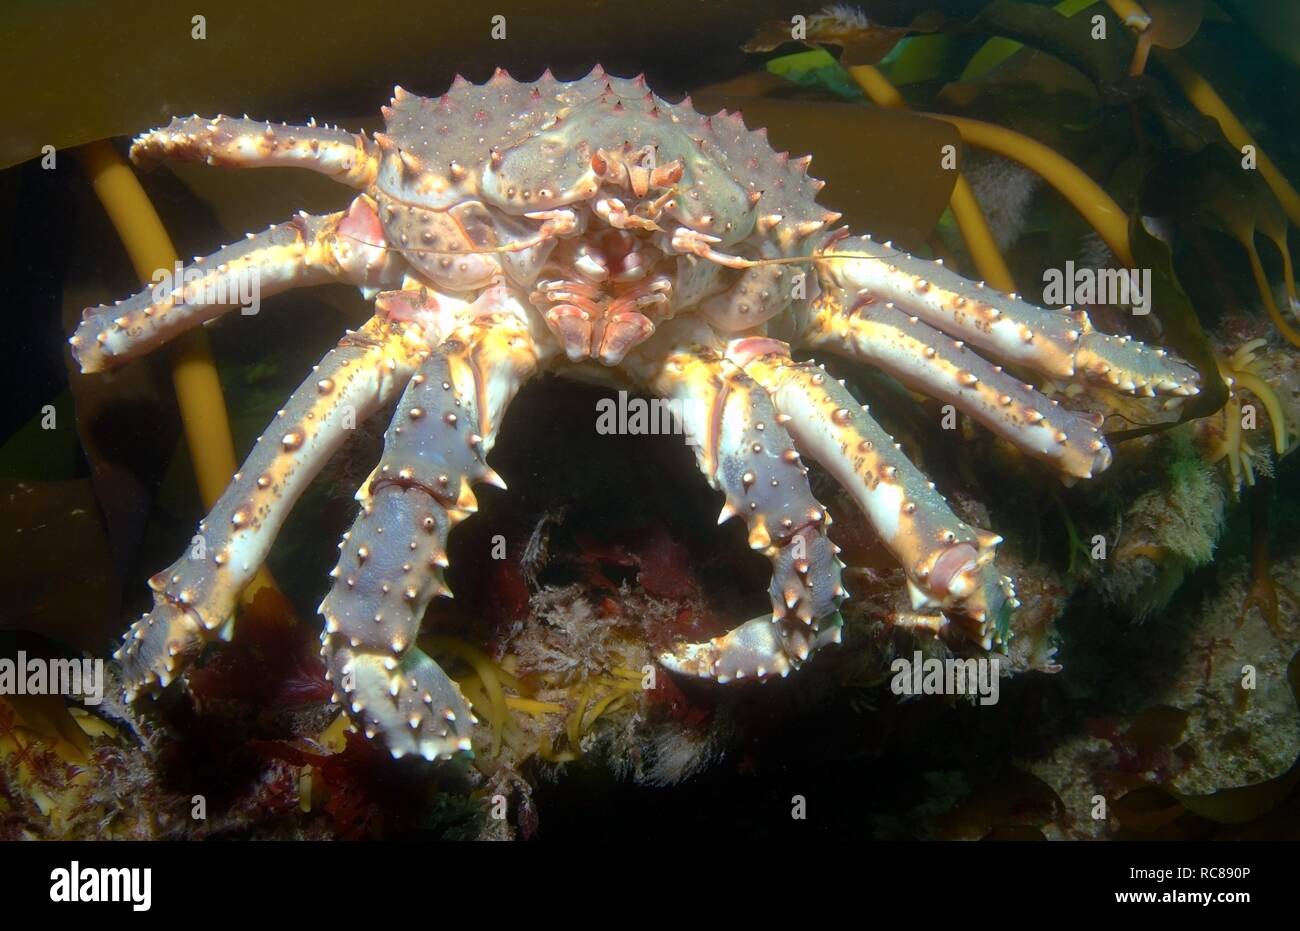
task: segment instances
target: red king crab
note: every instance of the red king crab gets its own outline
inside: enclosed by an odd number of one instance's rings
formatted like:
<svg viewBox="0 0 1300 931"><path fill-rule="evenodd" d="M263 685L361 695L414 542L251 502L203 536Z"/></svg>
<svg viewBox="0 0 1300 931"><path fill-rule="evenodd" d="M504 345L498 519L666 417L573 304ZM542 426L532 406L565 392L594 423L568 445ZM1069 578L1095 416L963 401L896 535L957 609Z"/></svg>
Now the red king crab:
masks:
<svg viewBox="0 0 1300 931"><path fill-rule="evenodd" d="M905 573L917 618L991 648L999 617L1016 605L1013 586L993 565L998 535L966 525L847 389L814 364L792 361L791 346L836 352L876 366L916 390L945 401L1067 477L1089 478L1111 461L1098 419L1065 409L985 359L983 354L1058 379L1077 379L1141 395L1197 393L1195 370L1158 349L1093 330L1084 312L1046 310L966 280L941 265L833 227L839 216L814 202L822 183L733 114L705 116L598 68L580 80L517 82L501 71L481 87L459 79L441 98L423 98L398 88L373 139L336 128L190 117L138 137L131 151L137 164L169 157L233 166L294 166L322 172L362 192L339 214L300 215L195 262L180 284L87 311L70 343L84 373L116 367L235 307L236 276L255 276L264 294L341 279L375 301L375 315L330 351L277 415L198 530L207 544L202 559L185 556L150 580L156 606L131 627L118 653L131 699L167 686L228 622L293 503L346 436L349 418L367 416L400 396L379 463L357 493L360 506L323 602L323 656L338 699L368 736L381 735L394 756L444 757L470 749L471 709L455 684L415 642L429 600L449 593L443 579L448 531L475 510L474 482L503 483L486 461L507 406L525 380L545 370L619 369L645 391L678 403L707 481L726 495L722 515L747 521L750 546L771 558L771 611L709 642L683 643L659 658L669 670L724 681L783 676L840 635L841 567L800 456L816 460L850 492Z"/></svg>

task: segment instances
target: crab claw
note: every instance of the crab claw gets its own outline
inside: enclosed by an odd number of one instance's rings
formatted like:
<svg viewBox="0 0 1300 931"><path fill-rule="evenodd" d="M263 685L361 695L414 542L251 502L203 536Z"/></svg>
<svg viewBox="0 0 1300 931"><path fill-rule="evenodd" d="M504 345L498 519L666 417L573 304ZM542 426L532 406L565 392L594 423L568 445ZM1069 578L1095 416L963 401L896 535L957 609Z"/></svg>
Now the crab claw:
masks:
<svg viewBox="0 0 1300 931"><path fill-rule="evenodd" d="M164 600L133 624L113 657L122 664L124 687L127 701L134 701L143 695L157 693L170 684L202 649L209 635L194 613L183 606Z"/></svg>
<svg viewBox="0 0 1300 931"><path fill-rule="evenodd" d="M411 754L430 760L451 758L459 753L471 754L471 727L476 721L464 696L457 685L436 663L420 650L412 649L398 662L374 653L356 653L342 647L332 653L329 675L345 702L354 720L364 728L367 738L380 733L393 757L398 758Z"/></svg>
<svg viewBox="0 0 1300 931"><path fill-rule="evenodd" d="M704 642L684 643L658 656L660 664L671 671L725 683L748 679L769 680L777 676L785 677L820 647L841 641L842 617L836 612L813 627L805 627L784 623L766 615L751 619L726 634Z"/></svg>
<svg viewBox="0 0 1300 931"><path fill-rule="evenodd" d="M767 614L749 620L726 634L706 642L686 643L660 655L659 662L671 671L703 678L711 678L723 683L748 677L762 679L775 675L786 676L793 667L784 650L778 626Z"/></svg>

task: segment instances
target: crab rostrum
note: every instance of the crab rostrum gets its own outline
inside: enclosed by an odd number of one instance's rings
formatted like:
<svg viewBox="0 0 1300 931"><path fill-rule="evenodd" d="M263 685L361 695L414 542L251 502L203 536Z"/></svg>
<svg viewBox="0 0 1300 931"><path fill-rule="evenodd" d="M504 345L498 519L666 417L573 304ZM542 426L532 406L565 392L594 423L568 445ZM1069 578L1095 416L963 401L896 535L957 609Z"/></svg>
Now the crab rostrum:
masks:
<svg viewBox="0 0 1300 931"><path fill-rule="evenodd" d="M442 757L470 749L471 710L455 683L415 643L427 604L442 594L448 532L475 510L474 483L504 484L486 461L507 406L525 380L545 370L616 368L649 393L680 401L704 476L726 496L722 515L747 521L750 546L771 558L771 611L709 642L682 643L659 658L672 671L724 681L783 676L840 636L841 564L826 533L830 518L811 492L802 456L816 461L848 490L904 571L918 622L992 646L998 619L1015 605L1012 583L993 564L997 535L966 525L848 390L813 363L792 361L791 347L830 351L872 364L915 390L943 400L1067 477L1088 479L1111 461L1097 418L1065 409L982 355L1058 380L1073 379L1140 395L1197 393L1195 370L1158 349L1094 330L1083 312L1044 310L868 238L832 228L839 216L817 205L807 160L777 153L735 113L706 116L597 69L580 80L519 83L500 71L482 87L458 79L442 97L424 98L397 89L374 139L335 128L191 117L139 137L131 150L137 164L168 157L234 166L291 166L320 171L361 192L345 210L324 216L301 215L211 255L161 300L151 289L118 304L88 309L71 342L83 372L100 372L141 356L177 334L231 310L236 276L256 275L263 295L329 281L349 281L375 300L375 315L330 351L267 428L199 530L207 543L205 559L183 558L150 580L157 604L127 634L119 656L130 699L166 687L226 624L297 497L347 436L346 416L371 414L399 398L378 465L356 494L360 505L323 603L323 654L331 680L355 723L399 755Z"/></svg>

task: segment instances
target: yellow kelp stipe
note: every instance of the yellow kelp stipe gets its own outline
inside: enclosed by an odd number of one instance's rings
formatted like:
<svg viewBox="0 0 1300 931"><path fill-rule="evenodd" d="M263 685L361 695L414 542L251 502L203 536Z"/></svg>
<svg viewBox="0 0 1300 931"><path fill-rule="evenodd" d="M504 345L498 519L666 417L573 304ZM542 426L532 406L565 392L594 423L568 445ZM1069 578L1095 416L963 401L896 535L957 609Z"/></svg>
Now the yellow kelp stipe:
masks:
<svg viewBox="0 0 1300 931"><path fill-rule="evenodd" d="M987 283L1000 290L1012 292L1017 289L1010 271L996 245L984 215L965 177L959 173L950 198L950 209L979 273ZM901 94L875 66L861 65L847 68L850 74L872 102L881 107L905 110L909 109Z"/></svg>
<svg viewBox="0 0 1300 931"><path fill-rule="evenodd" d="M1234 491L1239 491L1243 482L1248 486L1256 484L1253 460L1260 455L1250 444L1242 430L1243 406L1241 394L1243 389L1254 395L1264 407L1270 422L1275 453L1279 459L1290 450L1290 428L1280 399L1261 373L1256 356L1257 351L1268 343L1266 339L1256 339L1243 344L1231 356L1218 358L1219 371L1231 393L1223 411L1223 437L1210 451L1208 461L1213 464L1226 459L1229 467L1229 480Z"/></svg>
<svg viewBox="0 0 1300 931"><path fill-rule="evenodd" d="M1027 136L994 124L969 118L937 113L923 114L950 123L958 130L966 144L990 151L1016 162L1043 178L1075 208L1101 237L1108 247L1125 266L1132 267L1134 263L1128 232L1128 215L1101 187L1079 168L1049 147Z"/></svg>
<svg viewBox="0 0 1300 931"><path fill-rule="evenodd" d="M1259 173L1282 205L1291 222L1300 226L1300 193L1291 185L1272 161L1262 150L1211 85L1176 52L1169 50L1156 50L1156 58L1175 78L1190 102L1203 114L1216 120L1230 143L1241 153L1250 145L1254 153Z"/></svg>
<svg viewBox="0 0 1300 931"><path fill-rule="evenodd" d="M205 332L198 328L175 339L171 356L173 382L199 490L205 508L212 508L237 468L228 416L218 376ZM150 283L157 269L171 269L177 260L177 253L156 211L132 171L108 141L102 140L77 148L75 154L117 232L142 283ZM264 566L242 594L246 604L260 588L275 585Z"/></svg>

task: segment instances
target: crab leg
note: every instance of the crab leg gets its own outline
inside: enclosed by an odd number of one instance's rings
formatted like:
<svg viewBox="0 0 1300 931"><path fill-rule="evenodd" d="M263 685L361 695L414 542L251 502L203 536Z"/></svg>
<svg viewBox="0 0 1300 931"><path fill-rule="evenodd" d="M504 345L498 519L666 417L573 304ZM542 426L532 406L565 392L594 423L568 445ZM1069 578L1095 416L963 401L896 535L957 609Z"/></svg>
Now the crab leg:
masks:
<svg viewBox="0 0 1300 931"><path fill-rule="evenodd" d="M135 163L143 165L165 158L206 162L213 165L240 167L284 166L305 168L320 172L357 189L367 189L377 174L379 159L378 148L362 134L354 134L336 127L298 126L219 116L211 119L195 115L187 118L174 118L167 126L144 133L134 141L129 154Z"/></svg>
<svg viewBox="0 0 1300 931"><path fill-rule="evenodd" d="M1109 466L1111 454L1100 434L1100 420L1064 408L976 354L959 341L898 310L893 303L863 297L845 309L835 301L818 299L812 307L802 343L810 348L822 347L877 366L923 394L953 403L1000 436L1072 477L1087 478Z"/></svg>
<svg viewBox="0 0 1300 931"><path fill-rule="evenodd" d="M148 581L156 599L154 609L131 627L115 657L123 663L128 700L168 685L199 650L231 620L239 595L264 560L276 534L297 498L358 422L390 401L428 350L413 325L396 324L376 316L330 351L275 417L199 529L186 555Z"/></svg>
<svg viewBox="0 0 1300 931"><path fill-rule="evenodd" d="M893 303L906 314L915 315L952 336L963 339L1009 363L1018 363L1055 378L1081 377L1095 384L1135 394L1195 395L1198 391L1196 370L1165 352L1130 339L1095 331L1084 311L1051 311L961 277L938 262L917 258L866 237L851 237L835 242L822 262L822 277L832 300L844 307L866 298Z"/></svg>
<svg viewBox="0 0 1300 931"><path fill-rule="evenodd" d="M367 289L397 284L404 262L387 246L373 202L367 195L356 198L347 211L321 216L303 214L224 248L182 270L178 281L171 269L158 270L156 285L114 305L89 308L69 342L84 373L103 371L147 353L179 333L251 302L291 288L343 280Z"/></svg>
<svg viewBox="0 0 1300 931"><path fill-rule="evenodd" d="M411 753L434 759L470 750L469 727L475 721L459 688L415 643L426 607L434 596L451 594L443 579L448 532L478 507L470 484L483 481L504 486L486 461L506 406L537 365L537 351L524 323L513 314L489 313L454 331L413 375L386 434L382 461L357 494L362 508L350 531L344 534L332 587L319 609L325 620L322 655L337 693L369 738L381 733L395 758Z"/></svg>
<svg viewBox="0 0 1300 931"><path fill-rule="evenodd" d="M841 621L837 608L846 594L840 584L841 563L826 533L831 518L813 496L798 452L765 391L733 363L698 345L679 343L652 362L639 361L637 374L646 386L680 405L686 433L695 440L697 460L710 485L726 495L719 523L738 515L748 523L750 547L771 559L773 574L770 590L773 613L751 619L729 633L708 642L683 644L659 658L671 670L724 681L785 675L824 643L839 642Z"/></svg>
<svg viewBox="0 0 1300 931"><path fill-rule="evenodd" d="M784 343L763 337L732 341L725 354L770 393L777 410L791 419L787 422L798 448L824 466L855 498L883 542L905 570L914 609L938 609L968 623L966 631L986 648L992 647L994 626L1007 606L1015 606L1010 580L998 574L992 562L999 536L970 527L954 515L932 485L842 384L811 363L793 363Z"/></svg>

